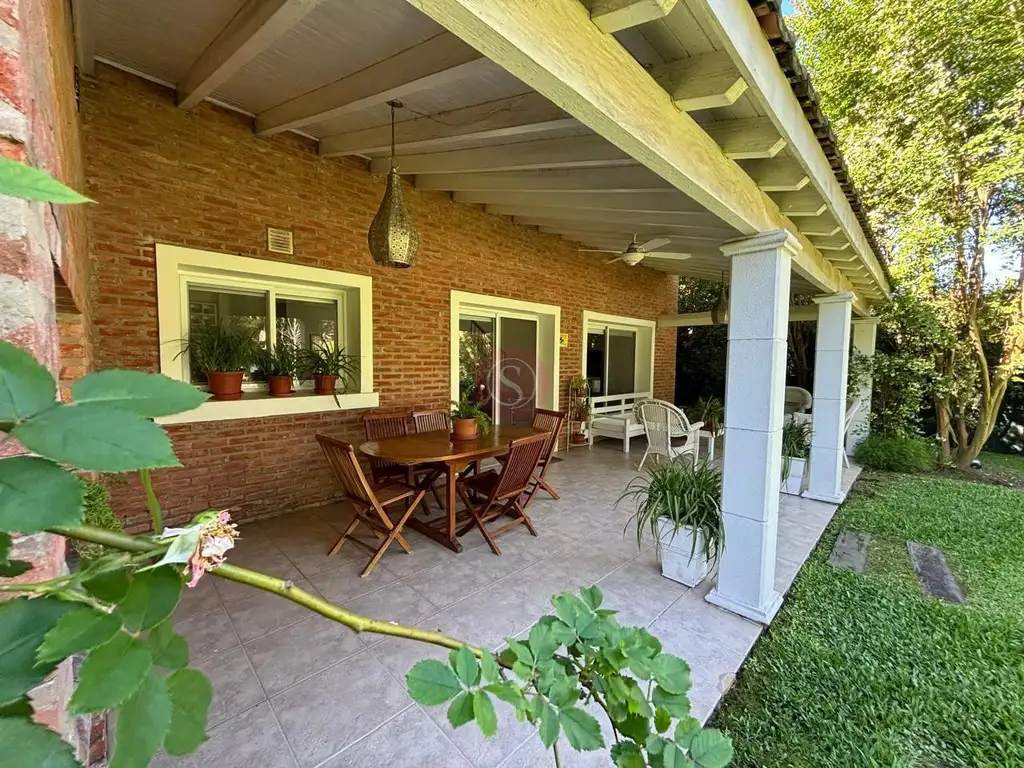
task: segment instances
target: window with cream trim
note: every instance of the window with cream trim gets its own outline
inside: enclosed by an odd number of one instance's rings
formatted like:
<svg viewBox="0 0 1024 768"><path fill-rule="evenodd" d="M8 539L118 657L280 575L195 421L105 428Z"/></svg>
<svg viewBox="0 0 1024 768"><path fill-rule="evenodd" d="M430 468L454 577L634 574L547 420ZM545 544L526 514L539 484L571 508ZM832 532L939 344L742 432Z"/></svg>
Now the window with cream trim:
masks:
<svg viewBox="0 0 1024 768"><path fill-rule="evenodd" d="M373 391L371 277L286 263L158 244L156 261L161 373L205 387L204 373L191 370L187 355L179 354L190 329L202 324L225 322L252 329L262 343L270 346L284 339L308 349L317 340L342 347L348 353L358 357L359 370L336 397L313 395L310 382L300 383L293 398L270 398L266 393L266 385L253 370L246 377L244 397L238 401L209 402L192 412L160 421L168 423L316 412L324 409L377 407L377 396Z"/></svg>

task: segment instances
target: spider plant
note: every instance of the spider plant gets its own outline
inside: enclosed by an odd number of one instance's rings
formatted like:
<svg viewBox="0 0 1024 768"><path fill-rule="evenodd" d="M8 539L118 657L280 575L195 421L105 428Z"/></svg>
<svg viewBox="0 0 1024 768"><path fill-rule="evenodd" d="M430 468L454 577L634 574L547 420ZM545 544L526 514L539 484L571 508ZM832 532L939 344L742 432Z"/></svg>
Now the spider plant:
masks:
<svg viewBox="0 0 1024 768"><path fill-rule="evenodd" d="M264 377L277 376L287 376L292 377L298 374L300 366L300 350L293 343L280 339L271 351L264 348L259 349L254 363L255 367Z"/></svg>
<svg viewBox="0 0 1024 768"><path fill-rule="evenodd" d="M246 370L252 365L258 349L254 332L223 323L217 323L197 326L191 329L186 340L182 340L182 348L179 355L188 353L190 366L194 371L211 372L234 372Z"/></svg>
<svg viewBox="0 0 1024 768"><path fill-rule="evenodd" d="M793 459L807 459L810 451L811 431L811 423L800 423L792 421L784 425L782 432L782 467L781 482L786 484L791 472Z"/></svg>
<svg viewBox="0 0 1024 768"><path fill-rule="evenodd" d="M468 392L465 392L461 395L459 400L452 400L450 404L451 410L451 415L453 419L471 419L475 421L479 430L484 433L490 428L491 422L488 416L470 396Z"/></svg>
<svg viewBox="0 0 1024 768"><path fill-rule="evenodd" d="M694 464L689 457L682 456L648 465L643 475L633 478L615 504L630 500L636 505L636 511L627 525L635 524L638 547L642 545L644 535L649 531L659 549L662 543L659 531L661 521L666 520L671 526L672 538L682 530L690 531L692 541L691 560L696 555L698 542L702 544L701 555L709 562L717 559L724 546L724 525L721 507L722 483L721 473L706 462Z"/></svg>
<svg viewBox="0 0 1024 768"><path fill-rule="evenodd" d="M718 431L722 424L724 419L724 405L722 399L712 396L710 397L703 397L698 399L693 409L698 421L702 421L706 429L714 434Z"/></svg>
<svg viewBox="0 0 1024 768"><path fill-rule="evenodd" d="M306 379L316 376L335 376L343 379L346 383L355 375L359 368L359 356L347 354L344 348L323 339L315 339L310 349L301 350L299 354L298 374L301 378Z"/></svg>

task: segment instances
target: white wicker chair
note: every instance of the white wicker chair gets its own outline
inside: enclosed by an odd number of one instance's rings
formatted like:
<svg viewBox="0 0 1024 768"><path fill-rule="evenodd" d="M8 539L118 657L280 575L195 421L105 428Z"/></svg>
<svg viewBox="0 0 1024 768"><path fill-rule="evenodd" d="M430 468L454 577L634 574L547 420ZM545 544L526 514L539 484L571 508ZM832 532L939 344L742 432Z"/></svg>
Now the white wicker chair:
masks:
<svg viewBox="0 0 1024 768"><path fill-rule="evenodd" d="M850 466L849 458L846 452L846 445L848 436L854 419L862 406L862 402L859 398L855 398L848 406L844 419L843 448L843 461L845 468Z"/></svg>
<svg viewBox="0 0 1024 768"><path fill-rule="evenodd" d="M812 408L813 400L813 396L809 391L801 387L787 386L785 389L784 412L786 415L798 412L805 412Z"/></svg>
<svg viewBox="0 0 1024 768"><path fill-rule="evenodd" d="M698 458L698 431L703 426L703 422L690 423L683 411L671 403L659 400L649 400L642 403L637 409L647 437L647 447L637 469L641 469L649 455L658 455L672 458L690 453L695 464Z"/></svg>

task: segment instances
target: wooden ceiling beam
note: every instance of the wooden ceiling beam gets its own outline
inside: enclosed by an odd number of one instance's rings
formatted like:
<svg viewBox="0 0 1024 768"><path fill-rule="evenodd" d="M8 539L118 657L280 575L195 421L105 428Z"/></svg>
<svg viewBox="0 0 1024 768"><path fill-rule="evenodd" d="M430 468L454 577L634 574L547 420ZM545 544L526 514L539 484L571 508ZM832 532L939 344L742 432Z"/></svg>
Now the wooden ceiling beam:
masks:
<svg viewBox="0 0 1024 768"><path fill-rule="evenodd" d="M731 106L746 90L747 86L728 53L721 51L702 54L656 66L650 72L657 82L663 86L679 109L689 111Z"/></svg>
<svg viewBox="0 0 1024 768"><path fill-rule="evenodd" d="M797 192L786 192L770 193L770 197L775 201L783 215L790 217L807 217L811 218L819 216L827 210L827 204L818 192L811 187Z"/></svg>
<svg viewBox="0 0 1024 768"><path fill-rule="evenodd" d="M398 172L403 175L422 174L449 174L469 172L504 171L550 168L562 168L631 165L635 162L623 152L597 135L551 139L544 139L525 142L425 154L406 155L397 159ZM388 157L371 160L370 168L371 174L386 174L391 166Z"/></svg>
<svg viewBox="0 0 1024 768"><path fill-rule="evenodd" d="M784 155L780 155L774 158L741 161L741 165L762 191L767 192L795 192L804 189L809 183L809 177L797 161L790 157Z"/></svg>
<svg viewBox="0 0 1024 768"><path fill-rule="evenodd" d="M557 130L579 126L578 122L538 93L528 93L399 122L395 126L396 149L401 153L429 150L440 151L454 144L471 140L526 136L530 134ZM322 137L319 142L319 155L324 156L347 155L363 155L385 152L390 148L391 128L390 123L375 127Z"/></svg>
<svg viewBox="0 0 1024 768"><path fill-rule="evenodd" d="M673 190L664 192L614 193L599 194L566 192L456 192L453 196L454 202L475 204L538 207L575 208L610 211L667 212L679 213L706 220L713 226L719 223L718 219L681 193Z"/></svg>
<svg viewBox="0 0 1024 768"><path fill-rule="evenodd" d="M849 251L852 245L846 237L842 235L827 237L814 236L810 238L812 242L819 250L828 251L827 256L832 262L836 261L836 253ZM853 253L851 258L856 258L857 254Z"/></svg>
<svg viewBox="0 0 1024 768"><path fill-rule="evenodd" d="M93 75L95 71L95 33L96 15L95 0L73 0L71 7L75 48L76 64L81 74Z"/></svg>
<svg viewBox="0 0 1024 768"><path fill-rule="evenodd" d="M802 233L807 236L821 236L830 237L840 234L841 227L832 214L827 211L816 217L808 217L803 220L800 227Z"/></svg>
<svg viewBox="0 0 1024 768"><path fill-rule="evenodd" d="M630 233L648 229L663 229L666 233L671 232L681 237L696 237L707 238L717 243L732 239L736 234L726 229L711 227L689 219L671 214L661 213L608 212L566 209L508 207L503 206L488 206L484 209L489 213L514 217L517 221L533 226L565 227L576 230L584 230L599 227L622 229Z"/></svg>
<svg viewBox="0 0 1024 768"><path fill-rule="evenodd" d="M640 165L621 167L566 169L450 174L431 174L415 177L415 185L417 189L459 192L536 192L561 191L586 192L601 194L616 192L638 192L676 189L673 185Z"/></svg>
<svg viewBox="0 0 1024 768"><path fill-rule="evenodd" d="M601 31L610 34L664 17L673 9L678 0L590 0L584 4L589 7L591 19Z"/></svg>
<svg viewBox="0 0 1024 768"><path fill-rule="evenodd" d="M450 33L445 32L352 74L270 108L256 115L256 133L265 136L327 120L343 114L373 106L465 77L482 59L481 54Z"/></svg>
<svg viewBox="0 0 1024 768"><path fill-rule="evenodd" d="M719 146L726 157L732 160L773 158L785 148L786 142L768 118L745 118L704 124L700 125L705 131Z"/></svg>
<svg viewBox="0 0 1024 768"><path fill-rule="evenodd" d="M184 109L193 108L304 17L322 0L248 0L192 65L177 85L177 104Z"/></svg>

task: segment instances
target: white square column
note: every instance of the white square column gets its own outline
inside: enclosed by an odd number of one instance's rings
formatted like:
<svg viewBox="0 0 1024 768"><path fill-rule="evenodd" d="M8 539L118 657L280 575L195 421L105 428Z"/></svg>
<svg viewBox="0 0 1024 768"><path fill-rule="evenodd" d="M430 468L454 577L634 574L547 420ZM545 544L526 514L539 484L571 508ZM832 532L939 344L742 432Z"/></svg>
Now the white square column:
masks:
<svg viewBox="0 0 1024 768"><path fill-rule="evenodd" d="M850 331L853 293L842 293L813 299L818 306L812 412L812 430L809 469L810 478L808 490L802 495L808 498L839 504L845 497L842 486Z"/></svg>
<svg viewBox="0 0 1024 768"><path fill-rule="evenodd" d="M869 435L872 392L873 383L869 374L864 380L857 382L858 390L850 394L860 400L861 405L851 422L851 426L846 439L846 452L852 456L858 445ZM852 344L855 351L862 357L873 358L876 346L876 336L879 318L873 317L865 317L852 320Z"/></svg>
<svg viewBox="0 0 1024 768"><path fill-rule="evenodd" d="M716 587L707 595L707 601L744 617L768 624L781 606L782 597L774 588L781 463L781 438L787 351L787 339L792 255L799 250L799 242L786 230L777 230L722 245L722 252L731 259L726 383L722 505L725 531L725 547L720 562Z"/></svg>

